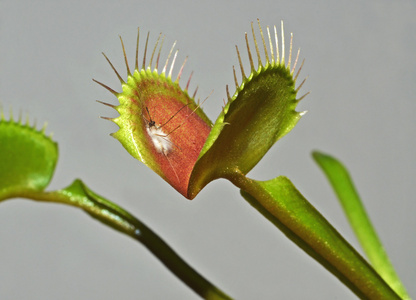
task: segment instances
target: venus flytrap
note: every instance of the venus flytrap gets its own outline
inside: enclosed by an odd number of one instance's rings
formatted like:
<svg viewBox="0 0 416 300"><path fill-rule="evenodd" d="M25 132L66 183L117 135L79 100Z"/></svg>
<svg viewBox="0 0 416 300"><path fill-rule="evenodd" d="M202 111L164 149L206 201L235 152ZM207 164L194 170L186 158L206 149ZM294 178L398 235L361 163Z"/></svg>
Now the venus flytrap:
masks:
<svg viewBox="0 0 416 300"><path fill-rule="evenodd" d="M163 39L160 34L152 51L150 61L146 62L149 34L146 39L142 64L139 68L139 31L137 38L134 72L130 70L123 42L120 37L127 73L127 80L121 77L108 58L104 55L122 85L122 91L118 92L98 81L94 80L117 97L119 104L114 105L98 101L115 109L120 115L115 118L104 118L112 121L120 127L113 135L132 156L151 168L186 198L193 199L205 185L218 178L225 178L241 189L241 195L257 210L277 227L290 239L340 280L361 299L408 299L407 295L397 276L384 276L385 282L376 271L382 273L384 267L377 267L377 271L360 255L304 197L288 179L282 176L266 181L259 181L245 177L274 144L295 126L305 112L296 112L296 105L308 94L298 97L297 93L304 83L297 81L303 62L298 69L299 52L292 58L293 35L291 35L289 49L287 54L282 22L280 46L276 26L273 31L266 27L267 36L258 22L259 39L251 23L251 28L254 47L250 48L249 37L245 35L246 47L250 68L245 70L238 46L236 48L241 74L241 84L233 67L236 90L232 96L226 86L227 101L214 125L205 115L195 97L187 94L192 74L183 90L179 84L186 60L181 66L176 79L171 80L177 54L172 47L164 64L159 64ZM9 163L0 165L0 201L8 198L24 197L36 200L62 203L80 207L93 217L141 242L187 285L202 297L209 299L229 299L226 295L194 271L146 226L122 208L91 191L79 179L65 189L51 192L44 191L52 176L57 157L57 145L42 133L18 122L6 121L3 115L0 121L0 142L8 147L0 147L0 159L6 158ZM22 158L23 153L30 153Z"/></svg>
<svg viewBox="0 0 416 300"><path fill-rule="evenodd" d="M227 97L228 101L211 129L211 124L187 92L188 84L185 90L178 88L178 81L183 68L181 68L177 81L171 82L171 70L167 77L165 72L172 49L161 73L156 68L151 72L152 58L148 68L138 68L137 60L138 47L136 47L136 69L132 75L129 69L123 44L122 45L127 71L127 84L123 81L114 67L110 64L122 83L123 92L118 93L101 83L119 99L120 105L115 108L121 115L113 120L120 128L114 135L132 155L148 165L188 199L193 199L206 184L218 178L226 178L240 188L244 197L248 201L299 246L336 276L358 296L362 298L393 299L399 296L387 285L367 262L342 237L329 223L297 190L287 178L281 177L265 182L260 182L247 178L246 174L253 168L274 144L294 127L305 112L296 112L295 107L307 94L297 98L297 94L304 81L295 87L302 66L295 72L299 56L299 50L292 66L292 55L293 35L291 35L289 51L286 56L283 23L281 30L281 52L276 27L274 27L274 41L267 26L267 40L258 21L263 54L265 58L263 62L253 25L251 27L257 61L257 70L246 33L246 45L250 66L249 75L246 75L238 47L236 47L242 78L240 85L233 67L236 91L232 97L227 86ZM160 154L155 143L147 142L153 139L149 131L150 115L147 108L150 104L154 105L155 119L176 120L171 128L181 128L172 134L159 133L161 137L169 138L180 150ZM198 147L193 149L195 154L199 148L200 154L192 159L184 159L191 153L182 140L196 139ZM194 118L189 118L190 114L176 114L183 105L193 107ZM175 169L186 170L186 174L175 182L174 177L168 175ZM149 120L142 117L144 106L149 114ZM140 152L136 151L138 142L142 147ZM154 167L163 165L165 161L165 168ZM144 52L146 57L147 39ZM148 164L151 160L159 162Z"/></svg>
<svg viewBox="0 0 416 300"><path fill-rule="evenodd" d="M288 63L285 65L285 54L284 33L282 25L282 51L279 52L276 26L274 27L275 45L273 46L269 28L267 28L270 59L262 29L259 23L266 61L263 66L253 26L252 31L255 44L259 69L255 70L247 34L246 42L250 63L250 76L246 77L238 48L237 50L243 82L239 85L234 69L236 92L232 97L227 90L228 101L213 126L193 97L188 96L189 79L185 89L180 89L179 82L183 69L183 64L175 81L171 78L176 56L176 51L167 76L166 72L174 47L170 51L162 72L158 70L161 47L160 45L155 65L152 71L154 57L158 46L160 35L155 45L149 63L146 67L146 57L149 34L147 35L144 52L143 65L139 69L138 62L139 33L137 38L135 68L134 73L130 71L123 42L121 41L127 72L127 78L125 82L107 57L106 58L122 84L122 92L117 92L103 83L94 80L119 98L119 105L105 104L117 110L120 116L114 119L108 118L119 126L119 130L112 134L128 151L132 156L146 164L186 197L192 200L208 182L221 177L225 178L237 170L245 174L252 169L276 141L291 130L303 114L295 111L296 104L307 95L296 99L296 94L303 82L295 89L295 84L301 68L294 74L299 56L299 51L291 69L292 53L292 37L291 39Z"/></svg>
<svg viewBox="0 0 416 300"><path fill-rule="evenodd" d="M238 47L236 47L242 78L242 84L238 83L236 72L233 67L236 90L234 95L230 96L227 85L227 94L228 102L217 119L197 162L191 178L190 193L192 199L201 188L211 181L218 178L232 178L237 174L246 174L254 167L273 145L276 141L289 132L296 124L304 113L295 112L296 106L306 95L296 99L296 95L304 81L295 89L295 85L301 68L294 74L299 56L298 52L292 69L291 70L293 36L291 37L288 64L285 66L285 49L283 23L281 32L282 36L282 50L279 49L276 26L274 27L275 47L274 47L268 26L267 28L270 56L269 56L265 39L260 23L258 23L266 62L263 64L253 26L251 26L258 63L257 69L255 68L247 34L245 35L247 49L250 65L250 75L246 76Z"/></svg>
<svg viewBox="0 0 416 300"><path fill-rule="evenodd" d="M153 71L153 60L158 46L159 38L154 47L149 64L146 67L146 57L149 34L147 35L142 68L138 68L139 31L138 31L136 51L135 69L133 73L130 71L122 39L121 41L127 72L127 78L125 82L108 59L108 61L122 84L122 92L118 93L109 87L97 81L115 95L119 101L119 105L106 104L119 112L120 116L113 119L107 118L119 126L119 130L112 134L124 147L131 155L145 164L158 174L183 195L188 198L188 182L194 165L211 129L211 122L194 99L195 93L193 97L189 96L188 89L191 78L190 77L184 90L178 85L181 77L185 62L180 69L175 81L171 77L177 53L176 51L170 66L168 74L166 73L174 47L170 51L162 70L159 75L159 62L161 49L160 45Z"/></svg>

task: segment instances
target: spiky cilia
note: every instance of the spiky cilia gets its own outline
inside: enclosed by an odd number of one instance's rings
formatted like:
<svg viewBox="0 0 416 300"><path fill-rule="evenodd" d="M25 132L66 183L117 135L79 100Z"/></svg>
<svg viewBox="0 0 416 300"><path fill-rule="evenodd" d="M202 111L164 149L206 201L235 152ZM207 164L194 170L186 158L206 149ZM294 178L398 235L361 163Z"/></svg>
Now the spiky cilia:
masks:
<svg viewBox="0 0 416 300"><path fill-rule="evenodd" d="M292 68L292 35L290 43L289 58L286 66L283 22L282 26L281 53L279 49L276 26L274 27L275 47L267 26L269 50L259 21L258 23L266 62L263 64L253 25L251 26L259 67L255 69L247 35L246 43L250 66L250 75L246 76L238 47L236 47L243 82L239 83L233 66L236 91L232 97L226 87L228 101L213 127L211 123L200 108L188 94L189 80L184 91L180 88L178 83L183 71L184 62L175 81L170 80L177 53L176 51L167 77L166 73L173 47L160 74L158 70L162 42L157 53L160 35L152 52L149 64L146 68L146 57L149 34L147 35L142 68L138 68L138 55L139 33L137 38L135 72L131 73L129 68L123 43L120 37L127 70L127 81L125 82L106 57L121 83L124 90L119 94L104 84L99 83L117 96L120 103L118 106L109 105L120 113L119 117L110 119L121 128L112 135L120 141L130 154L150 167L186 197L192 199L209 182L217 178L231 178L236 172L247 174L258 162L276 141L291 130L303 114L295 111L296 105L305 95L297 99L296 95L303 82L295 89L295 84L302 66L294 76L299 56L299 50ZM154 70L151 69L156 52L157 56Z"/></svg>
<svg viewBox="0 0 416 300"><path fill-rule="evenodd" d="M243 81L239 84L234 66L233 71L236 91L232 97L226 87L228 101L216 121L194 169L191 179L189 196L193 197L209 182L217 178L230 178L236 173L247 174L260 160L275 142L291 130L305 112L295 112L296 104L307 95L295 98L304 81L296 88L295 84L303 64L294 75L299 56L299 50L292 68L292 55L293 35L291 35L289 54L287 65L286 62L283 23L281 40L282 49L280 53L276 27L274 27L275 44L273 43L269 28L267 29L269 52L260 22L258 21L259 30L264 51L265 63L263 64L253 25L251 26L258 64L256 71L246 32L245 36L247 51L250 64L250 75L246 76L238 47L236 46L238 59Z"/></svg>
<svg viewBox="0 0 416 300"><path fill-rule="evenodd" d="M181 67L175 81L172 81L172 72L178 51L174 53L173 59L168 73L166 74L175 43L171 49L165 64L159 74L159 62L164 36L159 47L160 35L153 49L149 63L146 67L146 58L149 36L147 34L142 67L139 69L138 56L140 30L138 30L136 49L135 71L131 73L128 63L125 48L122 40L120 37L127 71L127 81L123 80L108 58L104 55L121 82L123 91L119 93L97 81L118 98L119 102L117 106L103 103L112 107L118 111L120 116L116 118L106 118L117 124L121 128L111 135L119 140L131 155L151 168L187 198L189 177L204 143L211 129L211 122L194 99L196 93L191 97L188 93L192 72L187 82L186 89L182 89L179 84L186 60ZM157 56L153 71L152 66L157 50Z"/></svg>

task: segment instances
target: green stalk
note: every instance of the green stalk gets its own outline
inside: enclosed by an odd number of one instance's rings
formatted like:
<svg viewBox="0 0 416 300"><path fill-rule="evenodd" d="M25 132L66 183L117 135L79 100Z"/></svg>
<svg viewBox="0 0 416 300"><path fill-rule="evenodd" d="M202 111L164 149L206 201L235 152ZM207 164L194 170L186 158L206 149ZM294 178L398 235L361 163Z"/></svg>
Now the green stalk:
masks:
<svg viewBox="0 0 416 300"><path fill-rule="evenodd" d="M131 237L143 244L154 255L174 274L196 293L204 299L232 299L203 277L182 259L173 249L148 227L127 211L106 199L96 194L89 189L79 180L75 180L72 185L62 190L47 192L31 190L21 190L8 195L3 199L19 197L27 198L38 201L60 203L81 208L91 216L105 224Z"/></svg>
<svg viewBox="0 0 416 300"><path fill-rule="evenodd" d="M265 182L260 182L247 178L244 174L236 172L234 176L228 178L238 187L242 190L242 194L246 200L268 219L301 248L336 276L359 297L363 299L401 299L367 262L299 192L287 178L281 177Z"/></svg>
<svg viewBox="0 0 416 300"><path fill-rule="evenodd" d="M355 233L362 247L373 266L385 281L404 299L410 299L403 284L394 269L373 226L372 225L352 180L346 168L336 159L328 155L314 151L313 157L325 174L335 192L342 206L351 226Z"/></svg>

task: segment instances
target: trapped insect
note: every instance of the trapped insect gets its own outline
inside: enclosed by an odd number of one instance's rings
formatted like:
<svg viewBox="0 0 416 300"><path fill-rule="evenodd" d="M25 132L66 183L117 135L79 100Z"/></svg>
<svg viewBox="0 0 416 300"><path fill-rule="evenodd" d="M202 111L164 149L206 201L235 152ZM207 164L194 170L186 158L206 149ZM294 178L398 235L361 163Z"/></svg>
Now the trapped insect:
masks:
<svg viewBox="0 0 416 300"><path fill-rule="evenodd" d="M162 153L166 156L169 154L172 149L173 144L170 139L168 134L165 133L162 128L165 125L157 126L154 120L152 120L148 107L146 105L146 109L149 119L148 121L144 115L142 115L144 120L146 121L146 130L148 134L151 139L154 146L158 153Z"/></svg>

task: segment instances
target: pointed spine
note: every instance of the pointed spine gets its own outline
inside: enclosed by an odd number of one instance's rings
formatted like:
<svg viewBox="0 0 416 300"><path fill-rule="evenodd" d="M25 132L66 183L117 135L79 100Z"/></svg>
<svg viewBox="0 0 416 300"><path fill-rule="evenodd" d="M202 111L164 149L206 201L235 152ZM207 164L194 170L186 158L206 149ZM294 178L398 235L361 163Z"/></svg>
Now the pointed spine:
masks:
<svg viewBox="0 0 416 300"><path fill-rule="evenodd" d="M236 87L237 90L239 87L239 86L236 74L235 68L233 65L233 71L234 79Z"/></svg>
<svg viewBox="0 0 416 300"><path fill-rule="evenodd" d="M127 75L130 76L131 74L128 62L126 53L124 44L121 36L119 36L122 48L124 58L127 72Z"/></svg>
<svg viewBox="0 0 416 300"><path fill-rule="evenodd" d="M257 18L260 33L261 35L264 51L266 59L266 63L270 63L270 62L267 49L263 33L262 28L260 24L259 18L258 20Z"/></svg>
<svg viewBox="0 0 416 300"><path fill-rule="evenodd" d="M291 65L292 53L293 37L293 33L291 33L290 44L289 52L289 56L287 68L288 69L290 70Z"/></svg>
<svg viewBox="0 0 416 300"><path fill-rule="evenodd" d="M193 71L192 71L188 80L187 83L185 90L185 91L189 91L188 90L192 76L193 76Z"/></svg>
<svg viewBox="0 0 416 300"><path fill-rule="evenodd" d="M296 58L292 69L291 72L292 76L294 72L294 71L296 68L298 61L300 53L300 47L297 52ZM296 82L296 79L295 80Z"/></svg>
<svg viewBox="0 0 416 300"><path fill-rule="evenodd" d="M195 99L197 92L199 88L199 86L197 86L192 96L193 99ZM199 103L199 98L198 100L198 105Z"/></svg>
<svg viewBox="0 0 416 300"><path fill-rule="evenodd" d="M165 74L166 72L167 67L169 62L169 60L172 54L174 48L176 44L176 41L175 41L169 53L165 64L161 74Z"/></svg>
<svg viewBox="0 0 416 300"><path fill-rule="evenodd" d="M113 108L117 107L116 106L109 103L108 103L98 100L95 101L97 102L110 107Z"/></svg>
<svg viewBox="0 0 416 300"><path fill-rule="evenodd" d="M155 69L157 70L159 66L159 63L161 52L162 47L164 42L165 36L165 34L162 38L162 39L158 52L158 54L156 62Z"/></svg>
<svg viewBox="0 0 416 300"><path fill-rule="evenodd" d="M151 66L153 62L154 55L158 45L160 38L162 34L161 32L158 37L154 47L152 53L148 68L152 69L151 68Z"/></svg>
<svg viewBox="0 0 416 300"><path fill-rule="evenodd" d="M274 26L275 39L276 51L276 63L280 64L280 59L279 48L278 39L276 26Z"/></svg>
<svg viewBox="0 0 416 300"><path fill-rule="evenodd" d="M237 48L237 44L235 47L236 47L237 54L239 62L240 68L242 75L243 82L246 78L247 78L244 71L243 65L241 59L241 58L238 47Z"/></svg>
<svg viewBox="0 0 416 300"><path fill-rule="evenodd" d="M135 70L138 70L139 69L138 64L138 56L139 42L140 32L140 28L138 28L137 33L136 45L135 60Z"/></svg>
<svg viewBox="0 0 416 300"><path fill-rule="evenodd" d="M105 57L107 61L110 65L113 70L116 74L121 84L122 84L126 83L124 81L115 68L111 62L108 58L104 53L102 53L104 57Z"/></svg>
<svg viewBox="0 0 416 300"><path fill-rule="evenodd" d="M250 64L251 68L251 72L254 72L255 70L253 61L250 49L248 40L247 33L245 33L245 37L247 50Z"/></svg>
<svg viewBox="0 0 416 300"><path fill-rule="evenodd" d="M281 31L282 47L282 51L281 64L284 65L285 65L285 43L284 30L283 19L281 22Z"/></svg>
<svg viewBox="0 0 416 300"><path fill-rule="evenodd" d="M179 83L179 81L181 77L183 70L188 58L188 56L187 56L184 61L178 73L177 78L175 81L177 83Z"/></svg>
<svg viewBox="0 0 416 300"><path fill-rule="evenodd" d="M117 96L119 93L115 91L108 86L94 79L92 79L92 80L106 89L114 95Z"/></svg>
<svg viewBox="0 0 416 300"><path fill-rule="evenodd" d="M267 25L267 30L269 42L269 44L271 55L271 63L274 64L275 62L274 55L274 51L272 41L270 34L270 31L268 26Z"/></svg>
<svg viewBox="0 0 416 300"><path fill-rule="evenodd" d="M304 61L306 60L303 60L294 78L295 82L296 81L299 75L300 71L301 71L304 64Z"/></svg>
<svg viewBox="0 0 416 300"><path fill-rule="evenodd" d="M305 78L296 89L295 92L296 90L296 94L298 92L301 87L302 87L305 82L307 78Z"/></svg>
<svg viewBox="0 0 416 300"><path fill-rule="evenodd" d="M251 26L253 38L255 47L258 60L258 67L261 67L262 65L261 57L260 54L256 38L254 31L253 22L251 22Z"/></svg>
<svg viewBox="0 0 416 300"><path fill-rule="evenodd" d="M146 58L148 43L150 32L148 32L145 45L143 60L142 69L145 69L146 62Z"/></svg>
<svg viewBox="0 0 416 300"><path fill-rule="evenodd" d="M176 50L172 61L168 76L168 78L171 78L172 73L176 59L177 58L178 50Z"/></svg>

